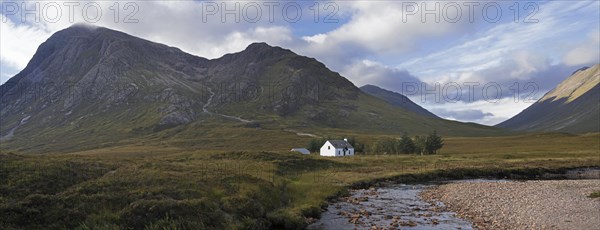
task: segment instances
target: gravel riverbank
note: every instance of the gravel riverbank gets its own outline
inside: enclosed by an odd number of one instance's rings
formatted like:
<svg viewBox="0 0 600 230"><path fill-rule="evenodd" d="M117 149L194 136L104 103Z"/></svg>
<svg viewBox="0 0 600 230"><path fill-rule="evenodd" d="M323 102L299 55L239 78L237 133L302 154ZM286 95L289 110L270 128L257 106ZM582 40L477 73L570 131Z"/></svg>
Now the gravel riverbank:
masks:
<svg viewBox="0 0 600 230"><path fill-rule="evenodd" d="M331 229L340 230L350 230L363 229L367 230L408 229L428 229L432 230L461 229L465 230L472 229L471 223L460 218L456 218L454 213L445 211L438 207L422 200L418 194L425 189L435 185L413 184L395 184L383 187L366 189L354 189L350 190L350 196L340 198L327 209L316 222L307 227L311 230L327 230Z"/></svg>
<svg viewBox="0 0 600 230"><path fill-rule="evenodd" d="M600 191L600 180L596 179L586 180L553 180L531 181L468 182L455 182L432 187L424 191L420 194L422 198L428 201L442 201L448 209L455 212L461 217L472 221L474 227L481 229L598 229L600 225L600 198L593 199L588 197L593 191Z"/></svg>

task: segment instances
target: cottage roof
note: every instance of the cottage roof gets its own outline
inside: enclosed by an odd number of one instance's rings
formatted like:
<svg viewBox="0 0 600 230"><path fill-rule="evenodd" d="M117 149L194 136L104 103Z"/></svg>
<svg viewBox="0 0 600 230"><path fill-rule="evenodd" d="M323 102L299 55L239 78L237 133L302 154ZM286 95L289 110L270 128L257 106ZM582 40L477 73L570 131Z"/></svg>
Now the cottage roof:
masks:
<svg viewBox="0 0 600 230"><path fill-rule="evenodd" d="M329 140L330 143L336 148L353 148L353 146L349 143L347 141L341 140Z"/></svg>

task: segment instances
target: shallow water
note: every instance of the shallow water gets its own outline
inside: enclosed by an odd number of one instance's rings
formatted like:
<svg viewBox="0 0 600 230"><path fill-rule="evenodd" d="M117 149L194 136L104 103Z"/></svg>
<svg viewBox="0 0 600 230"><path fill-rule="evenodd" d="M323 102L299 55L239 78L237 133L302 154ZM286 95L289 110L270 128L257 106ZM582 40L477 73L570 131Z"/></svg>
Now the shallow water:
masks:
<svg viewBox="0 0 600 230"><path fill-rule="evenodd" d="M330 205L318 221L308 226L308 229L370 229L373 225L382 229L473 229L471 222L460 218L453 212L446 211L443 203L439 202L434 205L424 201L419 197L419 192L437 184L398 184L377 188L353 190L350 197L344 198ZM583 168L570 170L566 174L556 175L547 175L548 179L552 176L564 176L575 179L600 179L600 168ZM456 180L441 182L446 183L467 182L471 183L486 182L505 182L511 180L495 179L469 179L465 180Z"/></svg>
<svg viewBox="0 0 600 230"><path fill-rule="evenodd" d="M422 200L418 195L422 190L434 185L415 184L411 185L401 184L378 188L364 189L351 191L351 196L335 203L331 204L318 221L310 225L307 229L370 229L373 225L386 229L473 229L471 223L455 216L453 212L444 211L443 204L438 202L437 207Z"/></svg>

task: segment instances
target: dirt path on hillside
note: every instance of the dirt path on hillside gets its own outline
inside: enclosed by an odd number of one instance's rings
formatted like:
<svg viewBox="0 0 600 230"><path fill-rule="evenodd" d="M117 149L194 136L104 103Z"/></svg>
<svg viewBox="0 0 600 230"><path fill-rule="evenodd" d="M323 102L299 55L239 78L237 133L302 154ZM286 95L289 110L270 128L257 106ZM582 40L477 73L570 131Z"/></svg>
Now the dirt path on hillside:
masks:
<svg viewBox="0 0 600 230"><path fill-rule="evenodd" d="M207 102L203 107L203 112L208 114L215 115L230 119L236 120L243 123L251 123L254 121L250 120L244 119L240 117L223 114L218 113L209 111L208 109L210 105L212 102L213 98L215 95L211 88L207 87L208 90L210 94L210 96L207 101Z"/></svg>

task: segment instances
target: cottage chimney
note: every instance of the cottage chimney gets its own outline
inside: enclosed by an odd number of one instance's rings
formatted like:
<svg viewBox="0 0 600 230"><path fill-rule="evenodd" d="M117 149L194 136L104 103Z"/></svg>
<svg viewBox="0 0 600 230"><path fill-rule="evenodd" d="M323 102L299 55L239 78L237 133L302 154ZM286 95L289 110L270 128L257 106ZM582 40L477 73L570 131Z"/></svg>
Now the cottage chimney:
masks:
<svg viewBox="0 0 600 230"><path fill-rule="evenodd" d="M346 138L344 138L344 141L348 142L348 139Z"/></svg>

